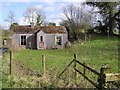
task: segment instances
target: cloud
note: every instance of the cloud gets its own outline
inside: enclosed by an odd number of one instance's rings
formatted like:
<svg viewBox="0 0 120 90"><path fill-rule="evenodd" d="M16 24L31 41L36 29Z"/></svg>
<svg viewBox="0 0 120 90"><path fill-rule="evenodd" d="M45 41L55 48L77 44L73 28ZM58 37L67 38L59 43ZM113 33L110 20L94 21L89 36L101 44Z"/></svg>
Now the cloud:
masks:
<svg viewBox="0 0 120 90"><path fill-rule="evenodd" d="M44 4L38 4L33 7L39 8L43 8L45 11L46 12L47 12L46 16L48 20L49 21L54 22L58 25L60 24L58 23L62 20L60 20L60 16L61 16L59 12L57 13L53 12L59 9L61 9L61 4L62 6L66 4L61 3L58 5L59 4L55 5L57 4L52 5L48 4L50 5L45 5L44 7ZM19 25L28 25L30 24L26 21L25 20L23 16L22 16L20 17L19 17L17 21ZM50 11L50 15L49 13Z"/></svg>
<svg viewBox="0 0 120 90"><path fill-rule="evenodd" d="M41 2L57 2L57 0L44 0Z"/></svg>
<svg viewBox="0 0 120 90"><path fill-rule="evenodd" d="M48 2L51 3L49 2L53 3L57 1L58 0L2 0L2 2L45 2L46 3Z"/></svg>
<svg viewBox="0 0 120 90"><path fill-rule="evenodd" d="M57 26L58 25L60 24L60 23L63 19L64 18L66 17L61 13L57 13L59 14L53 14L49 15L49 17L47 19L48 22L55 22Z"/></svg>
<svg viewBox="0 0 120 90"><path fill-rule="evenodd" d="M50 4L52 4L56 2L82 2L86 0L73 0L75 1L71 0L2 0L2 2L44 2Z"/></svg>
<svg viewBox="0 0 120 90"><path fill-rule="evenodd" d="M56 19L55 21L57 26L59 26L59 25L61 21L61 19Z"/></svg>
<svg viewBox="0 0 120 90"><path fill-rule="evenodd" d="M20 25L29 25L28 21L27 20L26 22L24 17L20 17L22 18L19 18L18 23Z"/></svg>
<svg viewBox="0 0 120 90"><path fill-rule="evenodd" d="M1 25L3 28L4 29L9 29L10 25L8 22L5 22L5 24L1 24Z"/></svg>
<svg viewBox="0 0 120 90"><path fill-rule="evenodd" d="M49 21L51 21L57 23L58 26L59 24L63 18L64 18L66 17L62 14L62 10L63 6L65 6L70 3L75 1L69 0L42 0L44 1L40 0L5 0L1 2L3 2L9 1L10 2L23 2L27 3L27 1L30 5L33 4L29 2L40 2L42 3L38 3L35 5L33 6L37 8L42 8L45 13L48 20ZM18 23L21 25L28 25L29 23L23 19L25 18L21 16L22 17L18 17L19 19L18 18ZM56 3L56 2L60 2L61 3ZM9 3L5 3L8 4L9 6ZM77 2L76 5L78 5Z"/></svg>
<svg viewBox="0 0 120 90"><path fill-rule="evenodd" d="M7 6L10 6L12 4L9 2L3 3Z"/></svg>
<svg viewBox="0 0 120 90"><path fill-rule="evenodd" d="M55 5L53 4L59 0L42 0L44 1L40 1L43 2L49 5Z"/></svg>
<svg viewBox="0 0 120 90"><path fill-rule="evenodd" d="M35 5L35 8L39 8L39 9L43 8L43 5L42 5L38 4L40 5Z"/></svg>
<svg viewBox="0 0 120 90"><path fill-rule="evenodd" d="M2 0L2 2L32 2L29 0Z"/></svg>
<svg viewBox="0 0 120 90"><path fill-rule="evenodd" d="M70 2L82 2L87 0L73 0L75 1L71 0L63 0L61 1Z"/></svg>
<svg viewBox="0 0 120 90"><path fill-rule="evenodd" d="M56 24L58 27L61 21L61 19L50 19L46 21L51 22L57 23Z"/></svg>
<svg viewBox="0 0 120 90"><path fill-rule="evenodd" d="M58 10L58 6L56 6L55 2L54 4L50 4L49 2L43 4L43 1L42 4L35 5L36 8L41 8L45 11L48 12L52 12L56 10L57 8ZM45 5L44 6L44 4L45 4Z"/></svg>
<svg viewBox="0 0 120 90"><path fill-rule="evenodd" d="M43 8L48 12L56 12L63 9L61 8L63 7L67 4L69 3L65 3L61 2L63 3L59 2L61 3L55 3L51 5L49 4L50 5L46 5L48 6Z"/></svg>
<svg viewBox="0 0 120 90"><path fill-rule="evenodd" d="M65 15L62 13L60 13L60 19L63 19L61 20L66 19Z"/></svg>
<svg viewBox="0 0 120 90"><path fill-rule="evenodd" d="M60 13L54 14L54 13L48 16L47 15L47 19L54 19L52 20L57 19L61 19L62 17L62 13L58 12Z"/></svg>
<svg viewBox="0 0 120 90"><path fill-rule="evenodd" d="M71 0L2 0L2 2L43 2L51 4L57 2L85 2L87 0L73 0L75 1ZM118 2L118 0L99 0L99 2ZM93 2L95 0L89 0L89 2Z"/></svg>
<svg viewBox="0 0 120 90"><path fill-rule="evenodd" d="M49 6L45 8L45 12L46 11L52 12L55 11L56 8L53 6Z"/></svg>

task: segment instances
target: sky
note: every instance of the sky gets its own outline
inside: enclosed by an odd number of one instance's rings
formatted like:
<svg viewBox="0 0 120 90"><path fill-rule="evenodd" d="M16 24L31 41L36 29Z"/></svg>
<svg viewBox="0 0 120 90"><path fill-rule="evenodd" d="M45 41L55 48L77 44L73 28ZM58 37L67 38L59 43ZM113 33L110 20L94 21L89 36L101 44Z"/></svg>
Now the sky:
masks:
<svg viewBox="0 0 120 90"><path fill-rule="evenodd" d="M25 22L24 18L23 14L24 16L25 11L27 8L32 6L33 7L42 8L45 13L46 19L49 22L55 22L58 26L59 24L61 21L61 20L65 18L62 12L62 8L68 4L73 3L77 4L75 5L80 5L80 3L86 1L84 0L1 0L0 3L0 25L4 26L2 27L4 28L8 28L9 25L7 21L5 21L7 18L10 10L12 10L15 14L16 17L15 18L16 22L20 25L27 25L28 23L29 22ZM108 0L99 0L102 1L110 1ZM111 0L114 1L116 0Z"/></svg>
<svg viewBox="0 0 120 90"><path fill-rule="evenodd" d="M83 2L85 0L80 1L82 0L74 0L74 2L71 0L59 0L61 1L57 0L43 0L45 1L41 0L5 0L1 2L0 3L0 7L1 5L0 10L1 8L0 13L1 13L0 16L0 25L4 26L2 27L4 28L8 28L9 25L7 21L4 21L7 19L9 12L9 11L13 11L15 14L15 18L16 22L20 25L28 25L28 22L26 22L23 15L24 15L25 11L28 7L33 7L42 8L45 13L46 19L49 22L55 22L57 26L59 26L59 22L60 23L63 18L64 20L64 16L62 12L62 8L68 4L72 3L76 3L77 6L77 4L80 5L79 3Z"/></svg>

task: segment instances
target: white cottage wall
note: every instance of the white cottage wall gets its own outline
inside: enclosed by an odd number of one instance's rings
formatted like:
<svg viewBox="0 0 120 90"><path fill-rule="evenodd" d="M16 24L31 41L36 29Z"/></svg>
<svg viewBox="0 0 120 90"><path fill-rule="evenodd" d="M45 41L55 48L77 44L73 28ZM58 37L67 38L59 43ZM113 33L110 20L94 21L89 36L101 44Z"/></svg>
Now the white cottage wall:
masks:
<svg viewBox="0 0 120 90"><path fill-rule="evenodd" d="M47 37L46 42L46 48L49 49L50 49L55 46L55 34L46 34L46 39Z"/></svg>
<svg viewBox="0 0 120 90"><path fill-rule="evenodd" d="M68 35L67 34L63 34L63 46L65 46L65 45L68 40Z"/></svg>
<svg viewBox="0 0 120 90"><path fill-rule="evenodd" d="M31 48L35 49L36 47L36 46L35 42L36 44L35 39L35 35L33 34L14 34L13 37L13 44L16 49L19 48L23 47L26 48L30 48L29 43L31 43ZM25 46L21 45L21 35L25 35L27 40L26 41L26 45Z"/></svg>
<svg viewBox="0 0 120 90"><path fill-rule="evenodd" d="M55 47L56 43L55 37L56 38L57 36L61 36L62 41L61 43L61 45L62 43L61 48L64 48L65 43L68 41L67 36L67 34L46 34L46 40L47 38L46 42L47 41L46 43L47 49L52 49L50 48Z"/></svg>
<svg viewBox="0 0 120 90"><path fill-rule="evenodd" d="M64 48L65 43L69 40L66 38L68 38L67 34L58 34L60 33L54 34L47 34L43 31L42 30L38 32L37 35L37 49L41 49L43 49L43 48L40 48L39 43L40 45L40 36L43 36L43 40L44 44L44 49L46 49L50 49L55 47L56 43L55 39L57 36L61 36L62 42L61 41L62 46L61 44L60 48Z"/></svg>
<svg viewBox="0 0 120 90"><path fill-rule="evenodd" d="M46 45L47 40L46 37L46 33L42 32L44 31L39 31L37 34L37 49L41 49L39 46L40 40L40 36L43 36L44 48L45 50L47 46Z"/></svg>
<svg viewBox="0 0 120 90"><path fill-rule="evenodd" d="M13 37L13 43L14 49L16 49L20 48L20 34L14 34Z"/></svg>

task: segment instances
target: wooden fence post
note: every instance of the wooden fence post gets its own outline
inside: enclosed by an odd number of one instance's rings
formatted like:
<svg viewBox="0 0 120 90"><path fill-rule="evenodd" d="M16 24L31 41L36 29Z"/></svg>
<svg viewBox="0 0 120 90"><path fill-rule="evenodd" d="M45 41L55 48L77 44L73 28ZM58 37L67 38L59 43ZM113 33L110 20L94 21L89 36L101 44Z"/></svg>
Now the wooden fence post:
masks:
<svg viewBox="0 0 120 90"><path fill-rule="evenodd" d="M42 64L43 74L45 77L45 69L46 71L45 62L45 55L42 55Z"/></svg>
<svg viewBox="0 0 120 90"><path fill-rule="evenodd" d="M99 81L99 90L104 90L105 82L105 74L104 70L105 72L105 67L103 65L100 69L100 75L98 83Z"/></svg>
<svg viewBox="0 0 120 90"><path fill-rule="evenodd" d="M12 51L10 51L10 60L9 64L10 62L9 73L11 76L11 72L12 64L11 66L12 62Z"/></svg>
<svg viewBox="0 0 120 90"><path fill-rule="evenodd" d="M106 81L105 78L106 80L106 75L104 74L109 73L111 72L111 68L110 67L102 66L100 69L100 75L98 83L99 81L99 88L100 90L104 90L106 85Z"/></svg>
<svg viewBox="0 0 120 90"><path fill-rule="evenodd" d="M44 65L43 56L42 54L41 62L42 66L41 64L42 68L41 68L44 72Z"/></svg>
<svg viewBox="0 0 120 90"><path fill-rule="evenodd" d="M77 57L75 53L74 55L74 71L75 83L76 84L77 77L77 73L75 69L76 69L76 61L75 61Z"/></svg>

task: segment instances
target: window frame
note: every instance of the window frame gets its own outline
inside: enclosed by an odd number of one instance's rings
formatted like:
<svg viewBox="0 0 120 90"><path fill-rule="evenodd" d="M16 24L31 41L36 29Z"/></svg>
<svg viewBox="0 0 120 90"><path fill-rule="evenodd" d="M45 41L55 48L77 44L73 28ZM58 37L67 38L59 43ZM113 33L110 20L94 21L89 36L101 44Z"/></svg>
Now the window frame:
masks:
<svg viewBox="0 0 120 90"><path fill-rule="evenodd" d="M62 44L62 36L56 36L56 42L55 40L56 45L57 45L61 46Z"/></svg>
<svg viewBox="0 0 120 90"><path fill-rule="evenodd" d="M20 35L20 45L22 46L26 46L27 44L27 36L24 34ZM23 39L22 37L23 36Z"/></svg>
<svg viewBox="0 0 120 90"><path fill-rule="evenodd" d="M44 41L44 37L41 35L39 39L40 39L40 42L43 42ZM42 38L41 39L41 37L42 37Z"/></svg>

